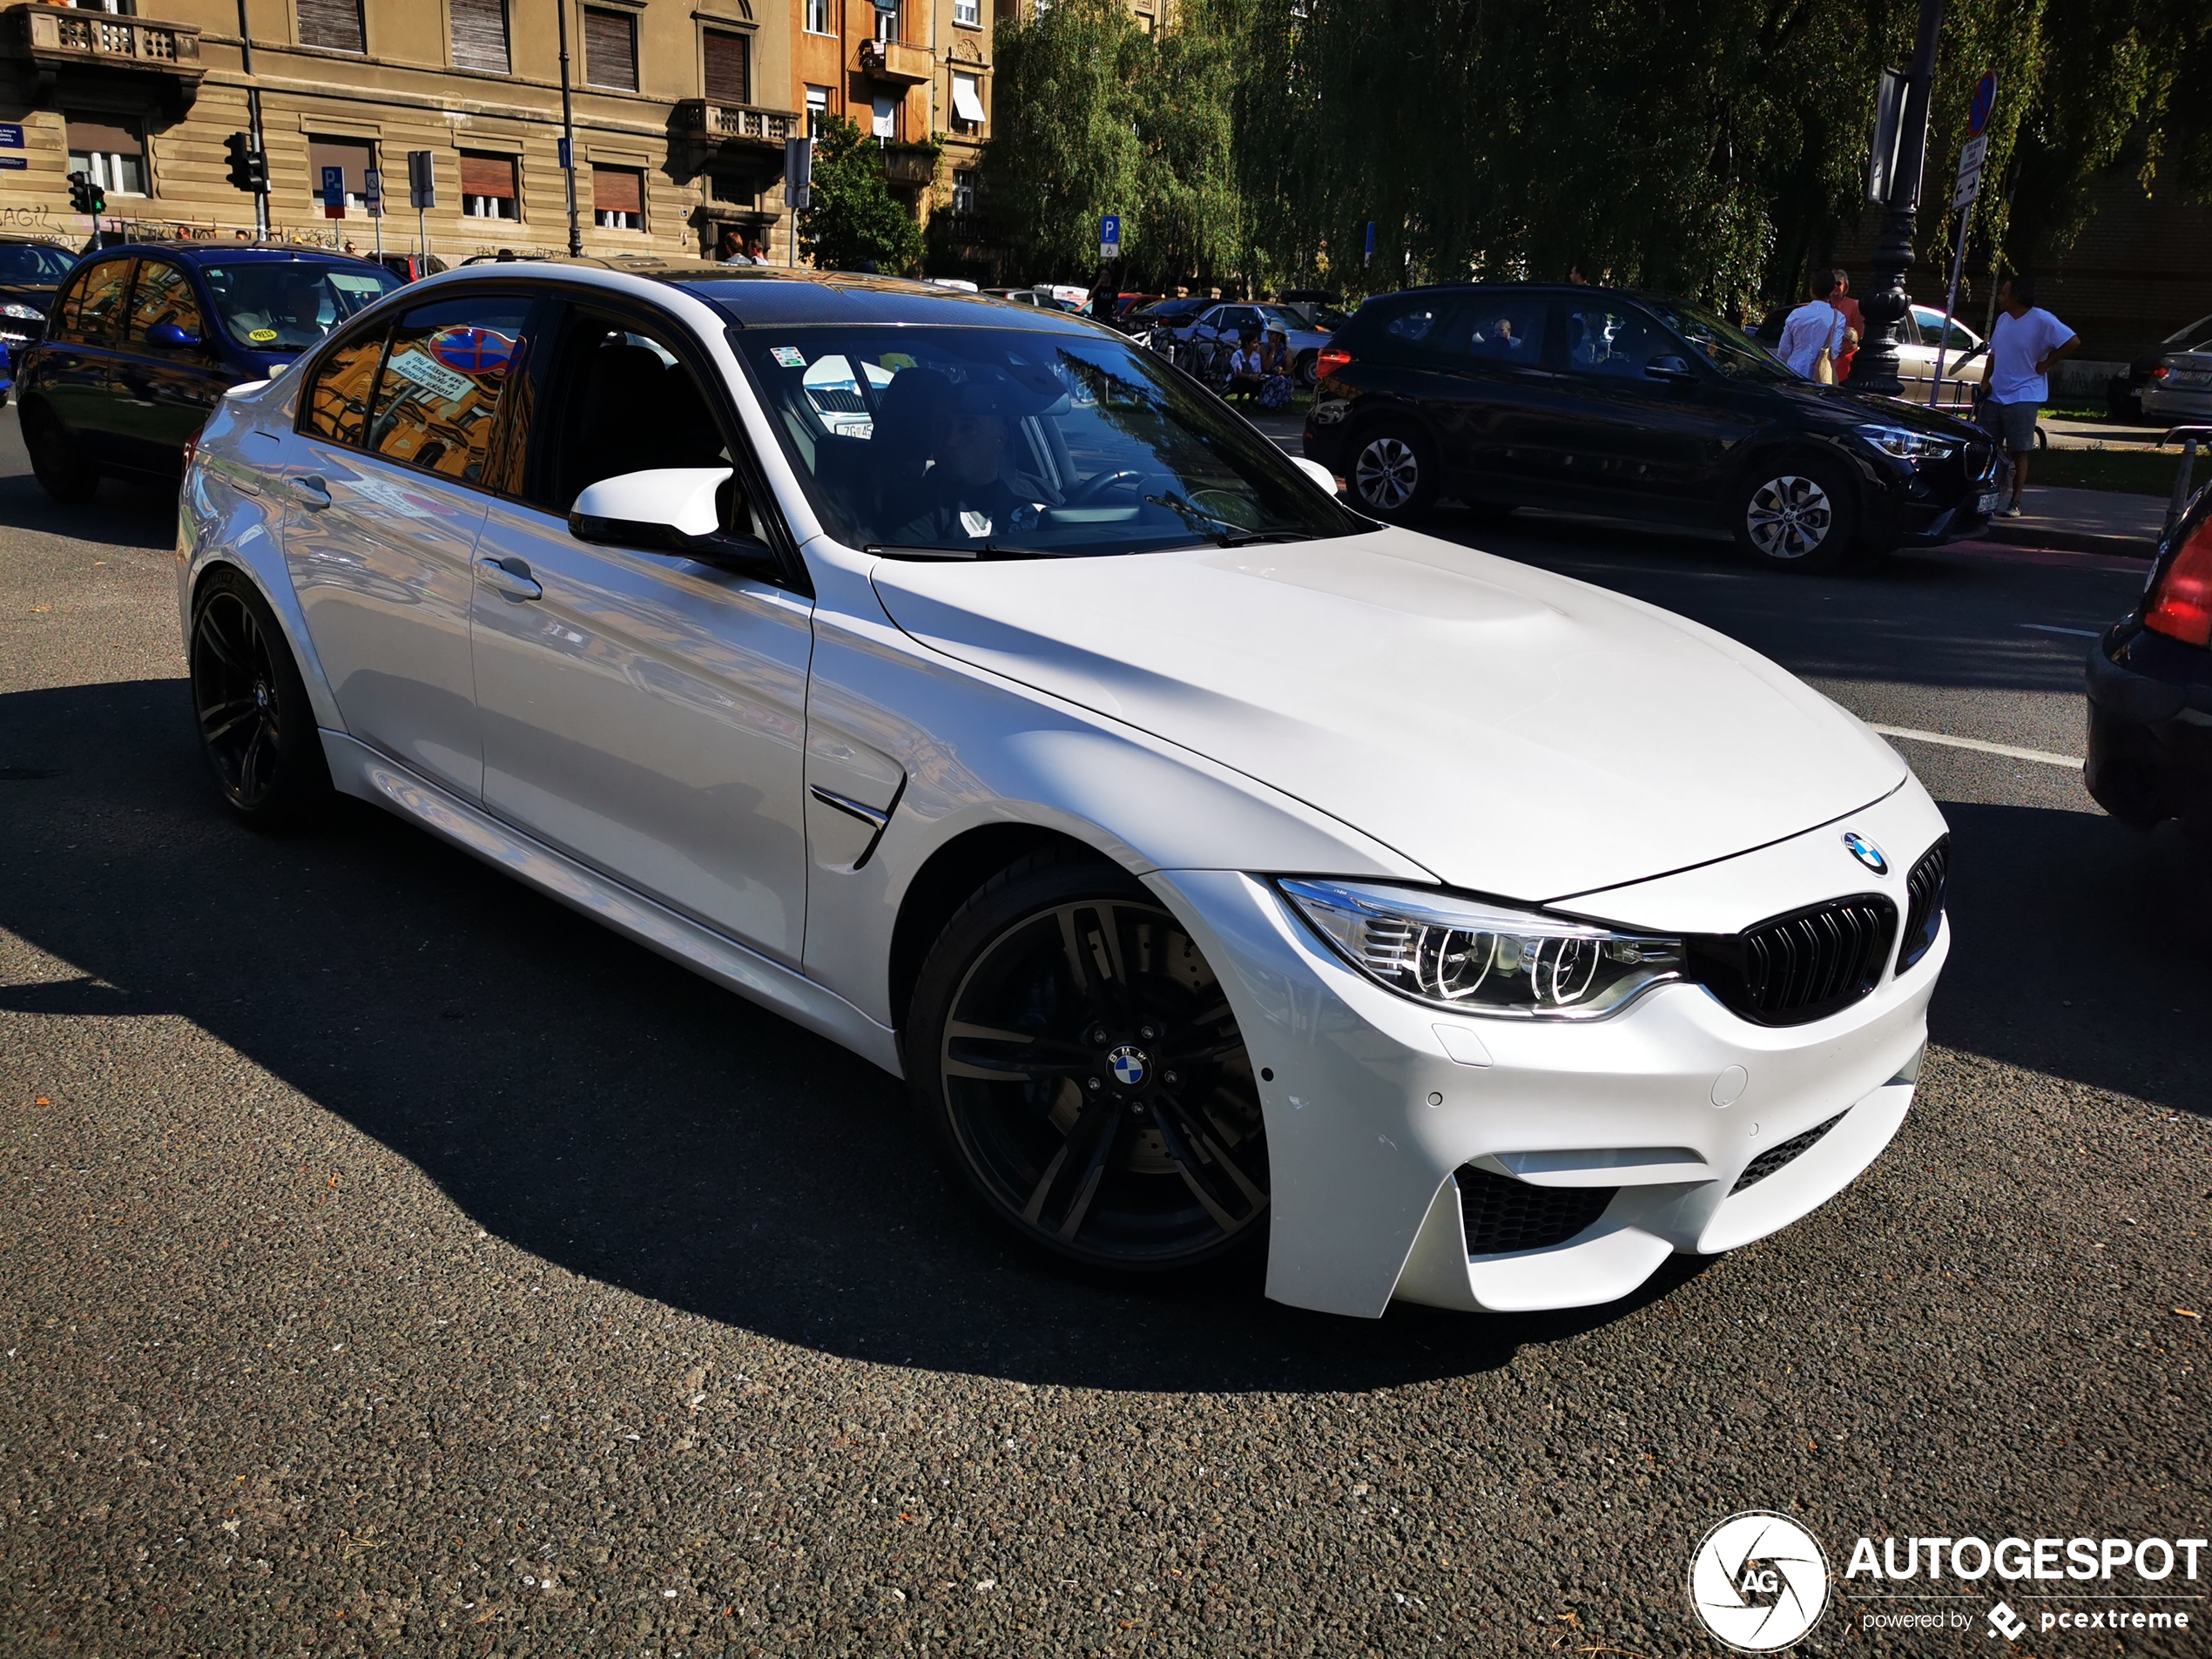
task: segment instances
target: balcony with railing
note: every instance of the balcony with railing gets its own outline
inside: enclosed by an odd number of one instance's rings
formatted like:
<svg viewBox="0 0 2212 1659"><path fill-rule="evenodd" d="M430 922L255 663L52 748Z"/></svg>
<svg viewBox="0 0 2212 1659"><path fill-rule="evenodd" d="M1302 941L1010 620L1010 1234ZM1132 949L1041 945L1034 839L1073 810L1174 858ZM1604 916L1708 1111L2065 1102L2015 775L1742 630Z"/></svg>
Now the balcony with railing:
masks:
<svg viewBox="0 0 2212 1659"><path fill-rule="evenodd" d="M934 78L933 57L928 48L895 41L870 39L860 42L855 55L855 66L860 74L882 84L904 86L927 83Z"/></svg>
<svg viewBox="0 0 2212 1659"><path fill-rule="evenodd" d="M806 116L796 111L693 99L678 103L671 125L678 134L716 149L727 145L760 146L780 152L787 139L806 134Z"/></svg>
<svg viewBox="0 0 2212 1659"><path fill-rule="evenodd" d="M118 73L161 80L171 98L188 106L203 76L199 30L193 26L45 3L30 3L9 7L0 25L0 51L29 59L42 91L51 95L64 74L78 82L85 72Z"/></svg>

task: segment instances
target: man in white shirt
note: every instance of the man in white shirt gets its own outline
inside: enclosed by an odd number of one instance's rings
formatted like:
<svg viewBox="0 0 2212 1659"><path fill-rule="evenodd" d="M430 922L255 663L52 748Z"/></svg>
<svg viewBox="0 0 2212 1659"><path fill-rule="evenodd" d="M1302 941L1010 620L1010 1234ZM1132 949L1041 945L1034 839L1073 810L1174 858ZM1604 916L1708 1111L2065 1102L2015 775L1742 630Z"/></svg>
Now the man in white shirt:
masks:
<svg viewBox="0 0 2212 1659"><path fill-rule="evenodd" d="M1784 363L1797 374L1811 379L1820 352L1825 348L1832 358L1841 348L1846 325L1843 313L1830 302L1835 293L1834 273L1824 273L1814 278L1809 301L1791 313L1784 325L1777 350Z"/></svg>
<svg viewBox="0 0 2212 1659"><path fill-rule="evenodd" d="M2016 275L2005 280L1999 293L2000 313L1993 327L1982 381L1988 393L1978 414L1979 423L2005 445L2013 464L2011 498L2000 516L2016 517L2022 516L2021 496L2027 481L2028 458L2033 448L2037 414L2048 396L2048 369L2079 348L2079 337L2050 313L2034 306L2035 287L2028 275Z"/></svg>

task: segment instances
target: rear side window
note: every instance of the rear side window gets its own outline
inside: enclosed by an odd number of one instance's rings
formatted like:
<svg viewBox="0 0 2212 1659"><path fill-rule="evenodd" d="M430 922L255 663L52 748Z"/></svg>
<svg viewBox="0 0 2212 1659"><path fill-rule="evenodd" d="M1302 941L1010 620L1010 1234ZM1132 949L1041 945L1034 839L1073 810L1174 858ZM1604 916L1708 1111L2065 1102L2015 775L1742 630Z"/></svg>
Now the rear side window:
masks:
<svg viewBox="0 0 2212 1659"><path fill-rule="evenodd" d="M338 345L321 362L307 400L306 428L317 435L349 447L359 447L365 428L370 395L388 334L383 328L373 328Z"/></svg>
<svg viewBox="0 0 2212 1659"><path fill-rule="evenodd" d="M402 316L395 329L373 400L367 447L381 456L449 478L471 483L486 482L494 465L492 445L501 398L512 372L518 368L529 301L511 296L474 295L415 308Z"/></svg>
<svg viewBox="0 0 2212 1659"><path fill-rule="evenodd" d="M1533 297L1507 297L1493 300L1480 296L1463 307L1449 332L1451 349L1480 361L1510 367L1537 367L1542 356L1548 300Z"/></svg>
<svg viewBox="0 0 2212 1659"><path fill-rule="evenodd" d="M125 308L133 260L126 257L100 261L86 269L73 283L57 308L62 336L83 343L102 343L112 338L115 323Z"/></svg>
<svg viewBox="0 0 2212 1659"><path fill-rule="evenodd" d="M163 261L147 260L141 264L129 314L125 340L132 343L146 344L148 328L161 323L172 324L187 334L205 339L206 334L187 273L179 267Z"/></svg>

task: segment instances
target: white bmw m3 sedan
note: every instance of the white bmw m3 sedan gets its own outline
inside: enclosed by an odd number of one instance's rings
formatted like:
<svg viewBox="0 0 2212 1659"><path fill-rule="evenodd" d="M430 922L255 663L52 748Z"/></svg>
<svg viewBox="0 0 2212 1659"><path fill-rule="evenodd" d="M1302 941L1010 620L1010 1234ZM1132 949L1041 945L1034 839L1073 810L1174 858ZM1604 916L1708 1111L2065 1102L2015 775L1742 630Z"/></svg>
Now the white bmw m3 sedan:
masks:
<svg viewBox="0 0 2212 1659"><path fill-rule="evenodd" d="M1599 1305L1630 1292L1671 1253L1725 1251L1797 1221L1850 1184L1897 1133L1915 1090L1930 996L1947 952L1945 823L1898 756L1831 702L1731 640L1625 597L1359 516L1223 404L1155 356L1081 319L884 279L714 266L568 262L469 268L396 292L271 381L233 390L198 440L181 491L179 596L203 747L229 810L252 823L296 822L338 792L373 802L905 1079L933 1142L982 1205L1035 1248L1093 1269L1144 1275L1264 1251L1268 1294L1294 1305L1372 1318L1394 1298L1474 1312Z"/></svg>

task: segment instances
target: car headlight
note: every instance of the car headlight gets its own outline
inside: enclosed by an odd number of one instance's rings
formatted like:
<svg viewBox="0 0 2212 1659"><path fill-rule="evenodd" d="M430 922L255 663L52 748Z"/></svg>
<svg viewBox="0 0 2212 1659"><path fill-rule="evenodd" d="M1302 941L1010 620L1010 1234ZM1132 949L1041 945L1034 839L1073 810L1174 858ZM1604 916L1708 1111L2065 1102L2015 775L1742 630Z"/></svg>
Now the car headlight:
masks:
<svg viewBox="0 0 2212 1659"><path fill-rule="evenodd" d="M1907 428L1878 424L1865 424L1855 428L1858 434L1891 455L1906 460L1937 460L1954 455L1958 446L1951 441L1919 433Z"/></svg>
<svg viewBox="0 0 2212 1659"><path fill-rule="evenodd" d="M10 318L44 321L45 314L35 307L19 302L10 302L0 306L0 315Z"/></svg>
<svg viewBox="0 0 2212 1659"><path fill-rule="evenodd" d="M1615 932L1598 926L1438 893L1374 884L1282 879L1278 885L1302 917L1351 965L1385 988L1430 1006L1456 1012L1527 1019L1588 1020L1614 1012L1647 988L1683 976L1688 956L1683 939Z"/></svg>

